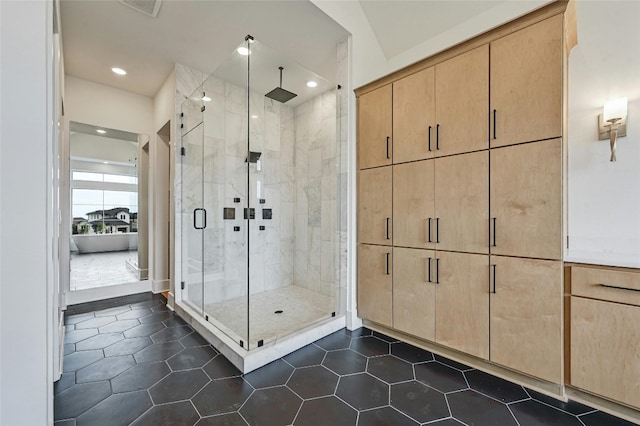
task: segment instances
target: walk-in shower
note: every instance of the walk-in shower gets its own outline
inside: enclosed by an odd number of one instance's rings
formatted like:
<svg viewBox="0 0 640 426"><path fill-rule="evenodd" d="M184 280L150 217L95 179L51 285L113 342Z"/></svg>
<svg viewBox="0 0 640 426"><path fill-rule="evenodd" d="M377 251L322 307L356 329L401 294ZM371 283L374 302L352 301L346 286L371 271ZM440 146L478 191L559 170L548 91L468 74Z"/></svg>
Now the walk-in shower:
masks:
<svg viewBox="0 0 640 426"><path fill-rule="evenodd" d="M341 253L345 234L341 229L341 151L339 147L340 89L334 84L248 36L238 49L181 105L181 189L179 213L180 243L181 303L246 351L267 346L340 317L344 311L345 285L340 278ZM271 97L275 71L286 69L286 88L296 97ZM313 88L306 86L310 80L318 84Z"/></svg>

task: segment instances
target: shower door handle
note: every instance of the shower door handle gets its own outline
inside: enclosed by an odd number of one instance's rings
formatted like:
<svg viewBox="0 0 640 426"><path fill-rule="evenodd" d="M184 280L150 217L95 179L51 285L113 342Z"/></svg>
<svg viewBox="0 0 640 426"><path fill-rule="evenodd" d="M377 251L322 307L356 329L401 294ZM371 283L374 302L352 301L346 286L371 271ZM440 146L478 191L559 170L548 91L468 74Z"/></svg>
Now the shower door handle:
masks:
<svg viewBox="0 0 640 426"><path fill-rule="evenodd" d="M206 227L206 210L203 208L195 208L193 212L193 227L196 229L205 229ZM201 211L203 215L203 226L198 226L197 216L199 211Z"/></svg>

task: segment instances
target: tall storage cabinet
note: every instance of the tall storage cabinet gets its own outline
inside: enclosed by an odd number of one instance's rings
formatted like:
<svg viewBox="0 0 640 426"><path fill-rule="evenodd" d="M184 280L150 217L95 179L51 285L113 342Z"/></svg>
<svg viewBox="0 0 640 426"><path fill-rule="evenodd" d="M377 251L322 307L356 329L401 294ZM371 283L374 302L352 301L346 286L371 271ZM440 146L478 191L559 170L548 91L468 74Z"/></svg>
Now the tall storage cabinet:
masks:
<svg viewBox="0 0 640 426"><path fill-rule="evenodd" d="M562 212L564 79L563 4L555 3L530 17L525 17L358 90L358 180L358 311L361 318L550 383L563 383L562 307ZM368 150L376 150L379 161L370 161ZM392 111L390 126L386 114L371 114L375 111ZM390 127L393 133L387 136L380 129ZM374 271L384 271L385 276L376 278ZM381 149L391 146L391 154Z"/></svg>

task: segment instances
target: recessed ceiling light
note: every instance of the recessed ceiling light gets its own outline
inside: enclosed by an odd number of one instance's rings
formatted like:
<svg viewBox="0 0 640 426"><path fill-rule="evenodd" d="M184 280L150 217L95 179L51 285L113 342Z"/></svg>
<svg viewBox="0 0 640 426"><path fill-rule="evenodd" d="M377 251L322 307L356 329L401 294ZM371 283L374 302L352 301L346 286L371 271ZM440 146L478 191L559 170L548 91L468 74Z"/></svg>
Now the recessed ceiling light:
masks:
<svg viewBox="0 0 640 426"><path fill-rule="evenodd" d="M209 102L213 99L208 96L204 95L201 98L202 101L207 102Z"/></svg>
<svg viewBox="0 0 640 426"><path fill-rule="evenodd" d="M239 47L237 50L238 53L244 56L248 56L250 52L248 48L244 47Z"/></svg>
<svg viewBox="0 0 640 426"><path fill-rule="evenodd" d="M307 87L313 88L318 86L317 82L313 81L309 81L306 83Z"/></svg>
<svg viewBox="0 0 640 426"><path fill-rule="evenodd" d="M258 118L258 115L251 115L251 118L256 119Z"/></svg>
<svg viewBox="0 0 640 426"><path fill-rule="evenodd" d="M125 75L128 73L125 70L117 67L113 67L111 70L115 73L119 75Z"/></svg>
<svg viewBox="0 0 640 426"><path fill-rule="evenodd" d="M102 162L105 164L109 164L109 162L107 161Z"/></svg>
<svg viewBox="0 0 640 426"><path fill-rule="evenodd" d="M100 134L105 134L106 132L106 130L100 129L96 129L96 132Z"/></svg>

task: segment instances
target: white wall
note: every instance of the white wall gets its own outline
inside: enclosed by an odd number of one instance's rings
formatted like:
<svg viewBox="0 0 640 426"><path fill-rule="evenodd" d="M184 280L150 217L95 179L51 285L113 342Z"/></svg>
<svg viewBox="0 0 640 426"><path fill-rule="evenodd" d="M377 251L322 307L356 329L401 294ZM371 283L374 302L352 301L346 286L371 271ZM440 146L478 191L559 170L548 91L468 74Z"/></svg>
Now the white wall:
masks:
<svg viewBox="0 0 640 426"><path fill-rule="evenodd" d="M170 181L172 172L170 165L175 163L171 160L174 154L175 126L169 126L169 135L161 137L158 133L166 123L175 121L175 71L172 71L153 99L153 129L150 140L149 149L149 269L149 275L154 291L161 291L170 290L170 252L172 243L170 236L175 232L168 228L171 214L170 197Z"/></svg>
<svg viewBox="0 0 640 426"><path fill-rule="evenodd" d="M65 76L65 115L67 120L141 134L149 135L154 134L153 116L154 112L153 99L69 75Z"/></svg>
<svg viewBox="0 0 640 426"><path fill-rule="evenodd" d="M53 299L47 274L49 248L47 238L47 216L48 168L47 155L52 142L51 110L52 18L51 4L47 2L2 2L0 6L0 88L2 95L0 101L0 363L0 425L43 425L52 423L52 371L51 344L47 331Z"/></svg>
<svg viewBox="0 0 640 426"><path fill-rule="evenodd" d="M448 48L545 5L550 0L530 0L501 2L486 12L455 26L431 39L427 40L404 52L390 58L386 58L369 23L358 1L310 0L318 7L352 34L352 87L356 88Z"/></svg>
<svg viewBox="0 0 640 426"><path fill-rule="evenodd" d="M570 259L595 263L640 267L640 25L640 2L634 1L577 1L578 45L571 51L569 67L569 132L568 219L569 249L567 253ZM604 101L619 97L629 97L627 136L619 139L617 149L617 162L609 162L609 140L598 141L597 116L601 112Z"/></svg>

